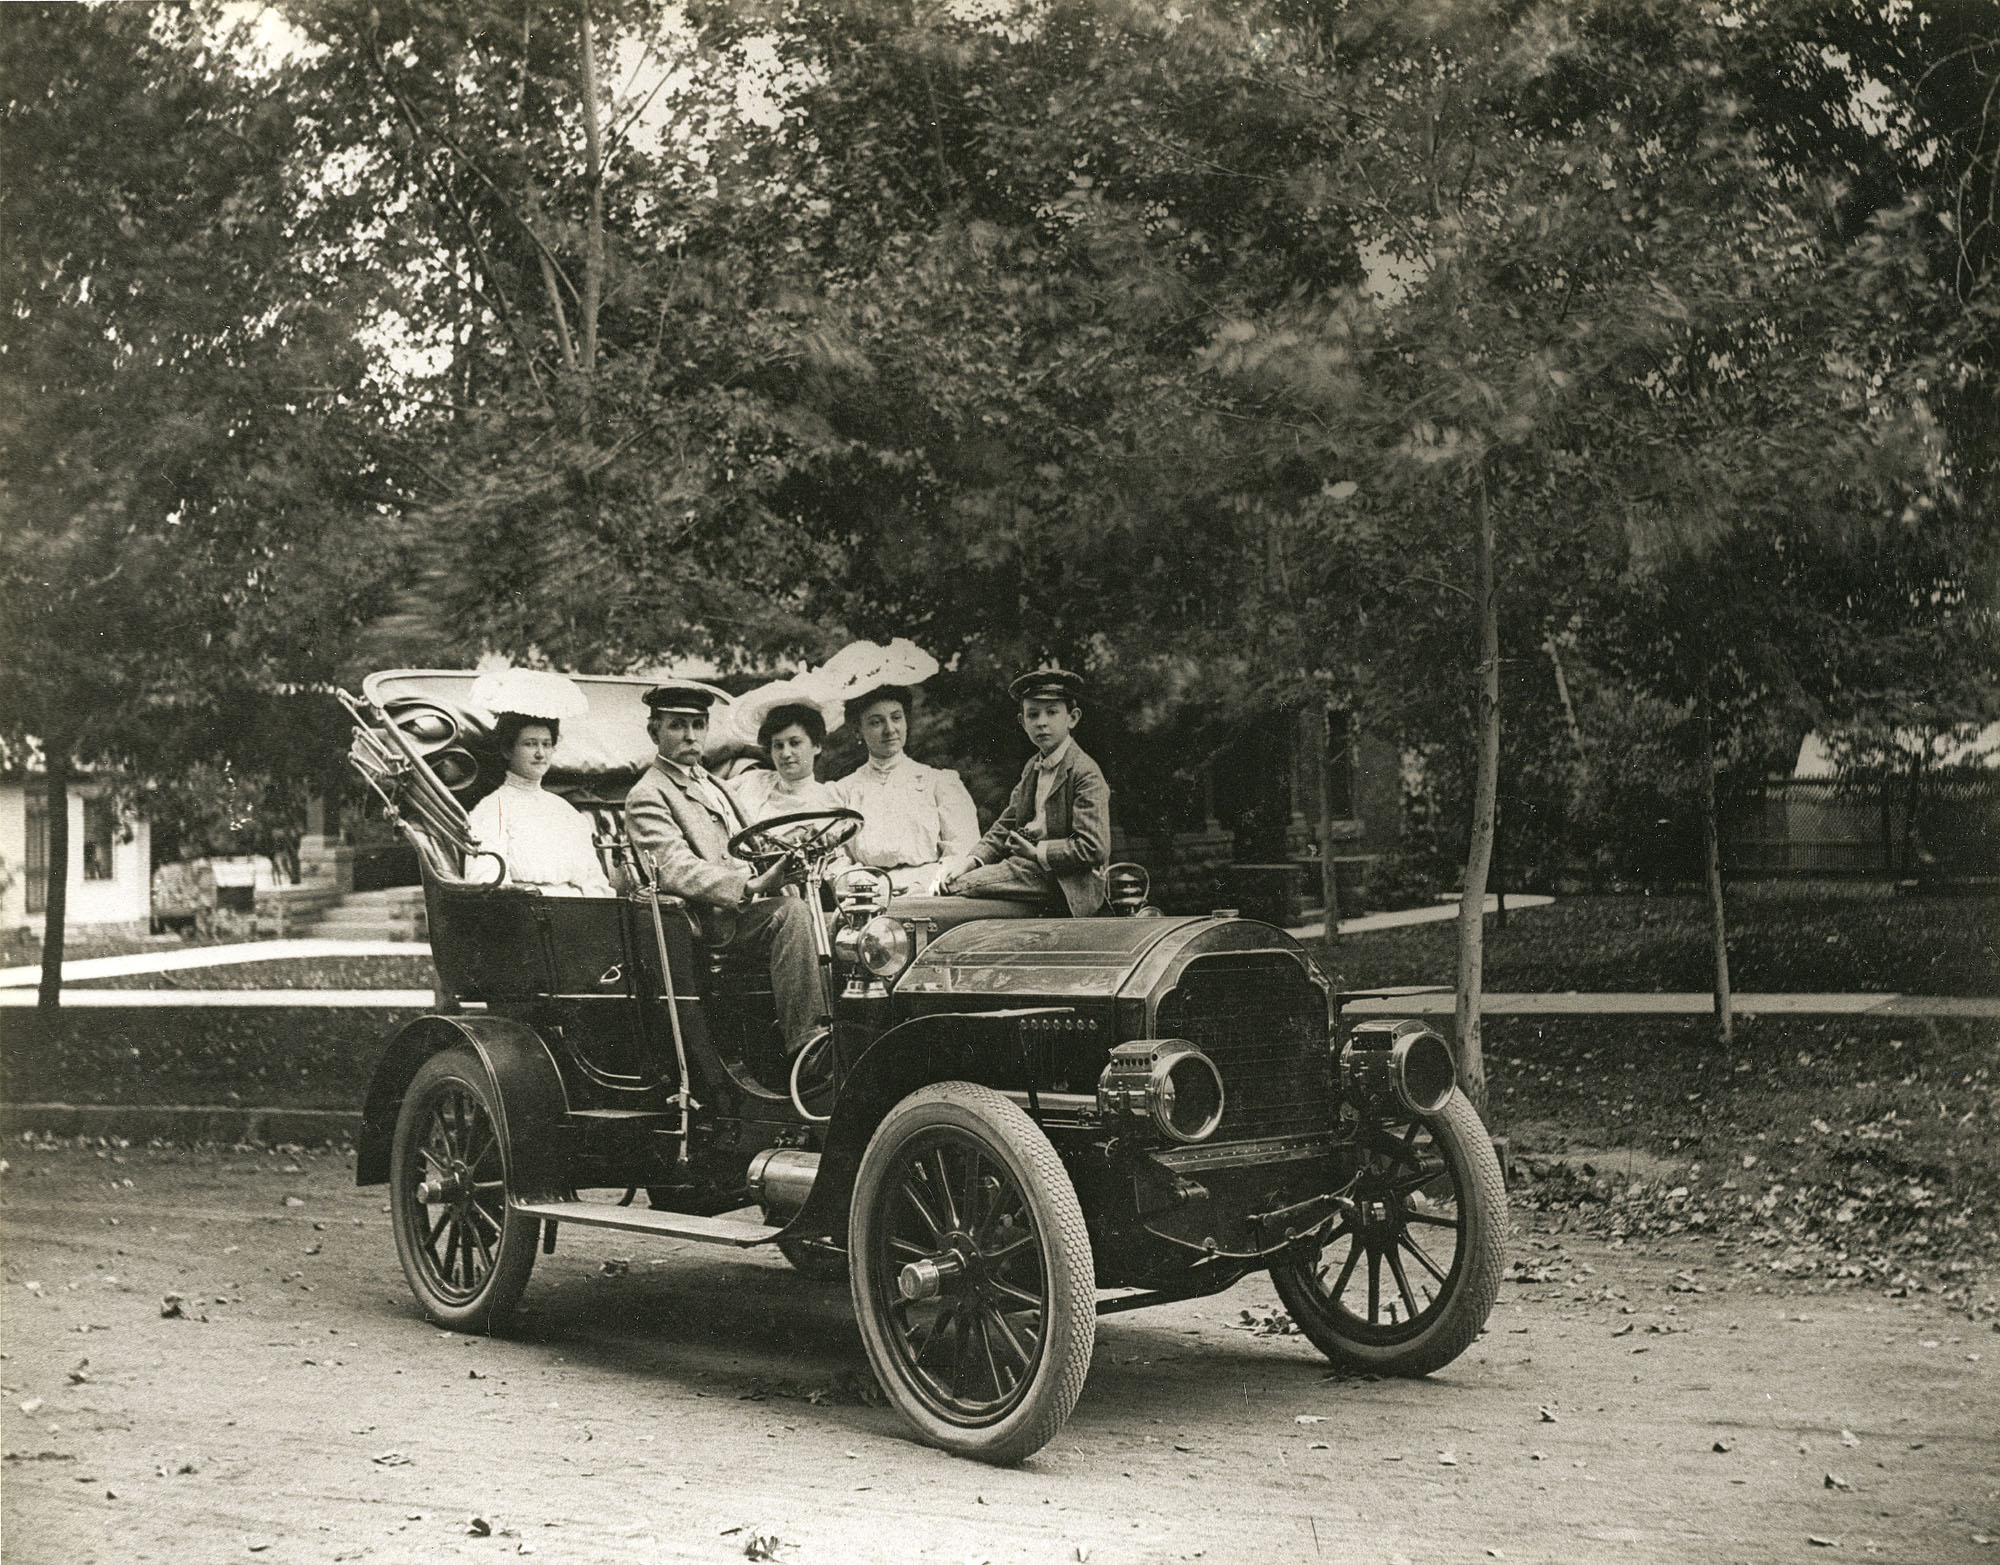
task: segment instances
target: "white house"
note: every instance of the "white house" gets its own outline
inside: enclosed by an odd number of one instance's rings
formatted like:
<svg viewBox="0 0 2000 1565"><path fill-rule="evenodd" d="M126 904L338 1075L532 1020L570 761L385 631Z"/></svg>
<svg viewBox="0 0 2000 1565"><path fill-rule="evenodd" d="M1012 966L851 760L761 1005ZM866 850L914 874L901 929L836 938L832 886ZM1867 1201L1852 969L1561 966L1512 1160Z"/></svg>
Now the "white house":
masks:
<svg viewBox="0 0 2000 1565"><path fill-rule="evenodd" d="M72 782L68 799L69 855L66 927L73 932L144 934L150 929L151 848L148 822L120 814L109 779L79 777ZM0 778L0 930L44 932L49 834L41 778Z"/></svg>

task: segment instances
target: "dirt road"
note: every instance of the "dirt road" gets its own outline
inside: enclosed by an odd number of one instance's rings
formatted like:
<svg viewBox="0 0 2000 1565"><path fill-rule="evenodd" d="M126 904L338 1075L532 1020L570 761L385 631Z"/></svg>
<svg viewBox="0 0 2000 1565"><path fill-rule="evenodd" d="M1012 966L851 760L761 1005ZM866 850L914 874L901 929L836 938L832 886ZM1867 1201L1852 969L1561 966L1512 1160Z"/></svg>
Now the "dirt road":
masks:
<svg viewBox="0 0 2000 1565"><path fill-rule="evenodd" d="M1567 1235L1518 1232L1513 1254L1545 1282L1509 1282L1487 1336L1446 1372L1424 1382L1334 1381L1304 1341L1239 1329L1273 1297L1260 1278L1219 1299L1105 1320L1085 1397L1063 1436L1023 1469L997 1472L915 1446L874 1396L843 1288L805 1281L780 1262L564 1229L559 1254L538 1264L523 1330L507 1341L452 1337L425 1324L402 1286L380 1190L356 1190L339 1155L7 1146L4 1219L4 1550L9 1565L235 1561L732 1561L775 1537L769 1556L788 1561L1579 1561L2000 1558L2000 1335L1925 1298L1789 1290L1711 1244L1620 1251Z"/></svg>

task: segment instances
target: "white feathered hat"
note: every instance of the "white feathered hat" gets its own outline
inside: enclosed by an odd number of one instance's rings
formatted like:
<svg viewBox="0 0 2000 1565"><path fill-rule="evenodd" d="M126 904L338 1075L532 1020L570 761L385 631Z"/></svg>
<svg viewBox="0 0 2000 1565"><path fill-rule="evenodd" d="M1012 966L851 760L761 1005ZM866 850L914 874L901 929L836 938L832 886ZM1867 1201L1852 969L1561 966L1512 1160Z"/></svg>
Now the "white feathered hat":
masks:
<svg viewBox="0 0 2000 1565"><path fill-rule="evenodd" d="M780 707L791 705L812 707L819 712L830 734L844 723L844 706L841 698L829 695L814 676L798 676L775 681L754 689L736 698L731 709L732 736L745 745L759 745L759 730L770 713Z"/></svg>
<svg viewBox="0 0 2000 1565"><path fill-rule="evenodd" d="M511 713L560 722L585 717L589 712L589 700L575 682L563 674L548 671L511 667L485 671L474 681L468 699L493 714Z"/></svg>
<svg viewBox="0 0 2000 1565"><path fill-rule="evenodd" d="M939 661L906 638L894 638L886 647L870 641L856 641L841 649L819 668L800 678L816 687L828 698L842 703L884 686L918 686L938 672Z"/></svg>

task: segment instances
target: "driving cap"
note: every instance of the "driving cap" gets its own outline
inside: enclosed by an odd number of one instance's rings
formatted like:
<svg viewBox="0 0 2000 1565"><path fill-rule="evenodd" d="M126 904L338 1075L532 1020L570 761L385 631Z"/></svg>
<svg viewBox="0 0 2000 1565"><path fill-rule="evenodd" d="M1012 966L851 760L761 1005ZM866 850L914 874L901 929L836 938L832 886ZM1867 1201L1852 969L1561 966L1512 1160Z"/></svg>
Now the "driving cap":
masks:
<svg viewBox="0 0 2000 1565"><path fill-rule="evenodd" d="M707 717L717 698L717 693L701 685L688 683L670 683L652 687L644 696L645 705L654 712Z"/></svg>
<svg viewBox="0 0 2000 1565"><path fill-rule="evenodd" d="M1022 674L1009 684L1009 694L1016 702L1029 699L1058 700L1080 703L1084 685L1081 675L1050 665Z"/></svg>

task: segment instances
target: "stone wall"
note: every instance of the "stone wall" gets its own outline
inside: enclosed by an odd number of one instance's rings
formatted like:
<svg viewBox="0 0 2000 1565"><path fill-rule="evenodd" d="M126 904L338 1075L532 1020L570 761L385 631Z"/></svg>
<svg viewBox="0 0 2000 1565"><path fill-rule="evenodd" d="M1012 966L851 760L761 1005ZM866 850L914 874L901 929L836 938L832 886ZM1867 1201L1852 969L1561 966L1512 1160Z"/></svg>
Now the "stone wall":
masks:
<svg viewBox="0 0 2000 1565"><path fill-rule="evenodd" d="M1168 913L1205 913L1230 903L1229 867L1234 855L1234 834L1217 826L1205 830L1145 837L1114 834L1112 860L1144 864L1152 878L1152 902Z"/></svg>

